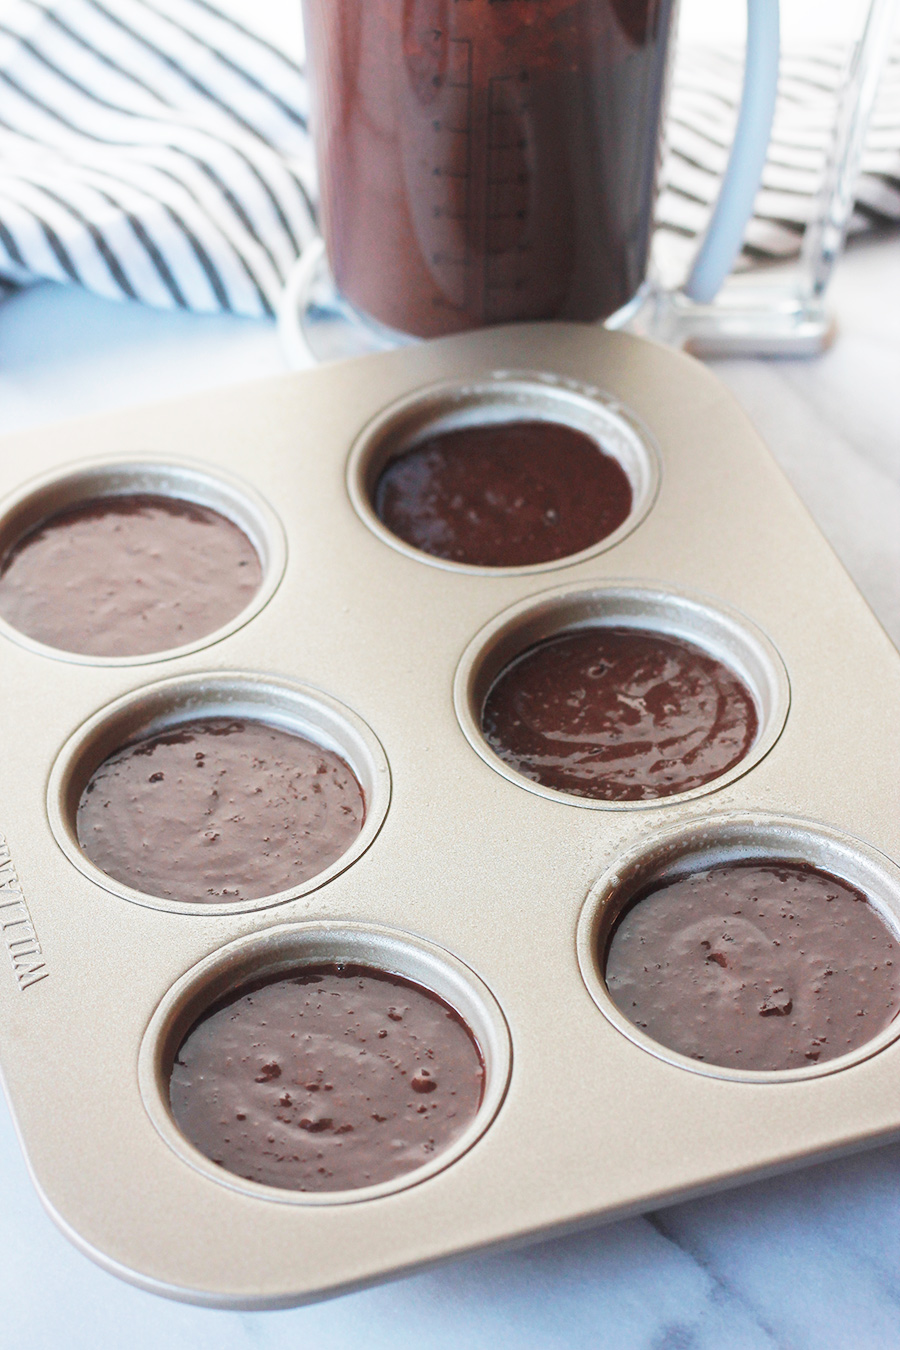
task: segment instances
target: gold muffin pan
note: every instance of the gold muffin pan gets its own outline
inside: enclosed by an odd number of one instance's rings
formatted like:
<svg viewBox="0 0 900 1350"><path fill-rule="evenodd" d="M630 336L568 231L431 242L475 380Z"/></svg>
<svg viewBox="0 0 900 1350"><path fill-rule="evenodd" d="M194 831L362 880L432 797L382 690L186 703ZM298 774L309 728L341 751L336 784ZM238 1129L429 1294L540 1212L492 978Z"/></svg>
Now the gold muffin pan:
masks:
<svg viewBox="0 0 900 1350"><path fill-rule="evenodd" d="M0 625L6 715L0 764L0 914L8 960L0 981L0 1056L6 1086L36 1185L64 1231L105 1267L159 1293L221 1307L278 1307L348 1289L470 1251L613 1218L897 1134L900 1048L893 1025L854 1055L783 1075L716 1071L665 1051L624 1020L606 994L597 954L620 907L648 876L735 857L777 856L816 863L858 885L900 935L900 816L892 790L900 757L900 659L732 398L697 362L646 342L570 324L492 330L238 388L7 438L0 448L0 541L8 543L43 515L98 492L165 491L220 509L249 533L265 574L258 599L228 627L179 651L112 661L51 652ZM371 1190L310 1196L257 1185L218 1170L178 1133L168 1109L166 1081L179 1038L205 1006L250 978L324 960L371 964L426 985L455 1007L474 1031L486 1060L485 1101L467 1133L420 1171ZM122 741L207 713L257 717L320 741L351 764L367 796L367 821L353 848L305 887L242 904L184 905L135 892L100 873L81 852L72 823L80 792L96 765ZM761 727L748 757L718 781L666 800L619 804L568 797L520 777L492 753L479 732L480 701L502 664L532 642L586 623L649 627L686 638L731 665L753 693ZM618 457L632 484L635 507L619 532L583 554L536 568L472 569L429 559L387 535L370 508L371 485L386 460L434 429L513 417L570 421Z"/></svg>

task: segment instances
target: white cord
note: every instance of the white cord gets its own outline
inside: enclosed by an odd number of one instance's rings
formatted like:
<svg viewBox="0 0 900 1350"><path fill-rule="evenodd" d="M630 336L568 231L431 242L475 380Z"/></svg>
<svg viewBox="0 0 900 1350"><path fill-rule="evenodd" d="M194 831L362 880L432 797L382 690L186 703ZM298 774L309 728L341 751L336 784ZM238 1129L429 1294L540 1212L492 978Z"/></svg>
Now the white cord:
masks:
<svg viewBox="0 0 900 1350"><path fill-rule="evenodd" d="M277 330L283 356L289 369L304 369L317 363L305 340L300 320L300 297L307 292L313 274L320 263L324 253L324 240L317 236L307 244L289 272L278 306L277 319Z"/></svg>

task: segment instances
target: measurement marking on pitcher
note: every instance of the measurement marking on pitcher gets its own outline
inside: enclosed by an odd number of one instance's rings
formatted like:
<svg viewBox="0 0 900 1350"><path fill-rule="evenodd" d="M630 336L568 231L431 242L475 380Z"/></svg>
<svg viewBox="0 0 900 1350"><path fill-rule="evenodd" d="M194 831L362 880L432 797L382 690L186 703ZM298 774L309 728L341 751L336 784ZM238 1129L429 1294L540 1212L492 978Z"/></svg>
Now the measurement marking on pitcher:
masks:
<svg viewBox="0 0 900 1350"><path fill-rule="evenodd" d="M521 237L527 227L530 177L528 159L527 115L529 111L529 72L524 71L491 78L488 84L486 168L484 296L486 318L501 317L504 299L522 290L527 282L521 267L533 246Z"/></svg>
<svg viewBox="0 0 900 1350"><path fill-rule="evenodd" d="M432 218L447 225L442 237L434 241L438 246L429 251L432 267L446 269L444 283L455 296L443 295L433 302L439 307L459 312L465 309L471 263L470 223L473 161L472 138L473 93L473 61L472 40L468 38L448 38L449 57L447 78L441 84L446 116L436 116L432 124L438 149L432 171L433 178L447 185L444 189L436 188L437 200L432 209Z"/></svg>
<svg viewBox="0 0 900 1350"><path fill-rule="evenodd" d="M464 298L469 301L472 257L471 215L472 203L472 176L473 172L472 149L473 119L474 115L473 50L471 40L465 40L466 50L466 145L465 160L466 182L464 201L464 213L467 224L464 233L464 240L466 276Z"/></svg>
<svg viewBox="0 0 900 1350"><path fill-rule="evenodd" d="M19 988L23 991L49 975L43 955L6 839L0 834L0 929Z"/></svg>

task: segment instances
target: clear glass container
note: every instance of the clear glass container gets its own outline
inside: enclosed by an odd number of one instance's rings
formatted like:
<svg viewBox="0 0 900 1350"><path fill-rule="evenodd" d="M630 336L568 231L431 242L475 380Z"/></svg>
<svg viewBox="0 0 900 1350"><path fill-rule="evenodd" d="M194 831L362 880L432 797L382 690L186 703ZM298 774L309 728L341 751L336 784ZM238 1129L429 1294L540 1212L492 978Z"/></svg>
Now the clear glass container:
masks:
<svg viewBox="0 0 900 1350"><path fill-rule="evenodd" d="M287 350L304 345L319 361L494 324L543 319L568 319L622 326L652 308L656 291L647 285L676 0L503 0L327 0L303 0L324 241L306 252L288 287L281 315ZM700 250L706 273L716 274L713 292L727 271L751 206L771 122L777 64L777 0L750 0L745 85L757 94L742 111L715 219Z"/></svg>
<svg viewBox="0 0 900 1350"><path fill-rule="evenodd" d="M826 304L827 289L849 230L864 222L854 219L855 196L878 87L897 27L898 0L782 0L779 90L770 144L752 219L746 231L744 250L728 280L710 303L696 303L682 289L726 159L740 95L743 47L742 8L712 0L683 0L651 269L652 283L645 305L631 320L631 329L704 355L812 355L826 348L836 329Z"/></svg>

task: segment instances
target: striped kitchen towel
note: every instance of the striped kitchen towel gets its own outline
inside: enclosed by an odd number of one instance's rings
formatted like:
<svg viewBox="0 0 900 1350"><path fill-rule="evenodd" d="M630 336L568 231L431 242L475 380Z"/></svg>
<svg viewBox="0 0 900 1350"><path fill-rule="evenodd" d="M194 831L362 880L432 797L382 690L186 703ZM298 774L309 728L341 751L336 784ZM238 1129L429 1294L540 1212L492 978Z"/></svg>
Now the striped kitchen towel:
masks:
<svg viewBox="0 0 900 1350"><path fill-rule="evenodd" d="M0 0L0 275L23 284L39 278L76 282L107 297L136 299L152 305L260 316L273 314L288 269L314 232L311 151L307 129L305 81L295 61L203 0Z"/></svg>
<svg viewBox="0 0 900 1350"><path fill-rule="evenodd" d="M76 282L104 296L155 305L268 317L276 307L289 267L315 231L315 177L307 124L307 88L302 68L271 42L207 0L0 0L0 291L41 279ZM841 52L784 57L776 130L755 217L748 230L744 262L781 258L795 252L816 197L845 57ZM657 240L674 258L702 230L725 160L741 83L740 54L690 48L676 62ZM897 50L876 111L856 226L875 220L900 220L900 54ZM252 25L250 3L240 11Z"/></svg>

